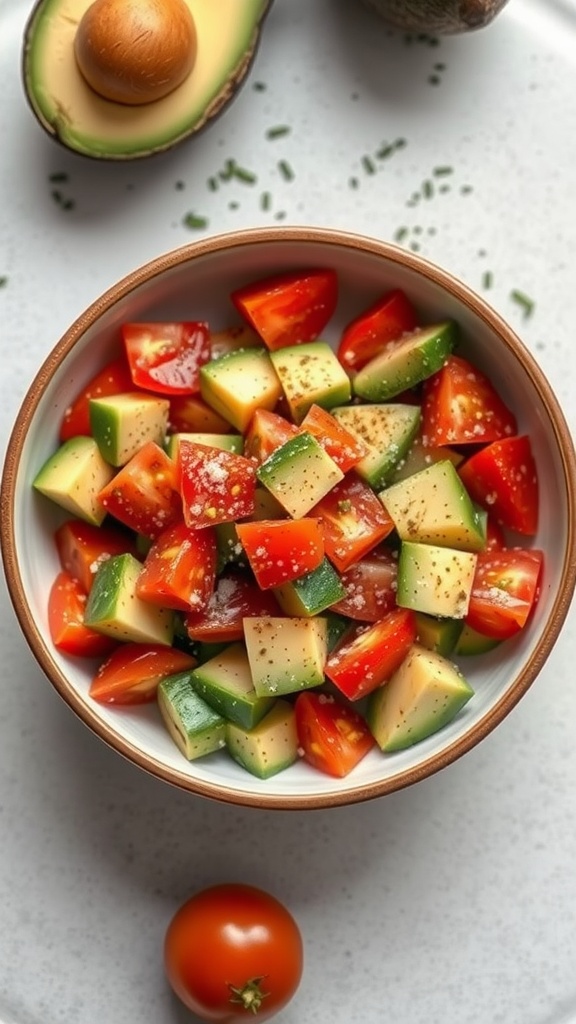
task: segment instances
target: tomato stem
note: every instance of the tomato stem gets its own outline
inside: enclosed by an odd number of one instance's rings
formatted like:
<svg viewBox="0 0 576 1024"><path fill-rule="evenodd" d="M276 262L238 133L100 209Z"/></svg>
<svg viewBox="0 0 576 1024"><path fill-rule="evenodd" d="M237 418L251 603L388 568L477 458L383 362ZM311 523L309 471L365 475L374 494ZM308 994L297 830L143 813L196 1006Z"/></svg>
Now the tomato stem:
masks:
<svg viewBox="0 0 576 1024"><path fill-rule="evenodd" d="M262 1002L270 993L262 991L261 986L265 976L249 979L241 988L229 984L231 995L230 1001L235 1004L239 1004L247 1011L257 1014L261 1006Z"/></svg>

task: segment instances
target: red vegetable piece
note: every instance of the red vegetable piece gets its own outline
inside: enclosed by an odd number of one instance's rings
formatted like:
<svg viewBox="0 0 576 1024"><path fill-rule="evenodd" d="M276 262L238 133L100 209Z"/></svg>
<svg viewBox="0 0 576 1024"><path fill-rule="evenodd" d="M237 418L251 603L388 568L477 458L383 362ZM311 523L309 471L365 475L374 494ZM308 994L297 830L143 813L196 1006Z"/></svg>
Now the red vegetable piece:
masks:
<svg viewBox="0 0 576 1024"><path fill-rule="evenodd" d="M152 702L155 698L158 685L162 679L172 674L194 668L196 664L196 659L183 651L168 646L137 643L122 643L99 668L89 687L89 695L99 703L108 704L130 705Z"/></svg>
<svg viewBox="0 0 576 1024"><path fill-rule="evenodd" d="M57 649L70 655L91 658L104 656L114 649L116 642L111 638L103 635L91 629L84 624L84 616L87 594L81 583L68 572L62 570L56 577L50 590L48 601L48 620L51 639Z"/></svg>
<svg viewBox="0 0 576 1024"><path fill-rule="evenodd" d="M89 408L90 399L128 392L134 389L129 367L124 355L109 362L102 370L98 372L80 392L66 411L61 423L59 435L61 443L78 435L91 435Z"/></svg>
<svg viewBox="0 0 576 1024"><path fill-rule="evenodd" d="M166 527L182 519L182 505L178 489L176 465L155 442L151 441L144 445L99 493L99 500L109 513L136 532L150 538L157 537Z"/></svg>
<svg viewBox="0 0 576 1024"><path fill-rule="evenodd" d="M149 323L125 323L122 327L122 334L133 383L137 387L168 395L190 395L200 391L199 376L200 367L211 359L211 346L208 325L202 322L153 322Z"/></svg>
<svg viewBox="0 0 576 1024"><path fill-rule="evenodd" d="M365 721L357 711L335 697L321 692L308 691L299 694L295 702L295 712L298 741L304 760L326 774L337 777L345 777L375 745L375 741Z"/></svg>
<svg viewBox="0 0 576 1024"><path fill-rule="evenodd" d="M344 331L337 350L339 360L347 370L358 370L383 350L387 343L397 340L404 334L413 330L419 325L415 310L405 294L400 290L393 290L385 295L348 324Z"/></svg>
<svg viewBox="0 0 576 1024"><path fill-rule="evenodd" d="M179 476L185 521L190 528L198 529L224 522L235 522L251 515L254 510L256 479L254 464L245 457L231 452L182 439L179 445L178 462Z"/></svg>
<svg viewBox="0 0 576 1024"><path fill-rule="evenodd" d="M213 594L203 611L187 615L185 619L185 627L190 638L195 641L214 642L232 642L242 640L244 636L243 619L255 616L267 616L280 617L282 613L274 596L270 591L263 591L251 577L236 571L230 570L219 577Z"/></svg>
<svg viewBox="0 0 576 1024"><path fill-rule="evenodd" d="M538 476L529 438L525 434L494 442L472 456L458 468L459 474L472 499L486 508L497 523L504 527L524 535L533 536L537 533L539 495Z"/></svg>
<svg viewBox="0 0 576 1024"><path fill-rule="evenodd" d="M276 413L263 409L258 409L253 415L245 437L244 453L246 457L253 459L257 464L261 464L269 455L292 437L298 433L298 428L284 417Z"/></svg>
<svg viewBox="0 0 576 1024"><path fill-rule="evenodd" d="M194 433L199 432L226 434L232 431L231 424L216 412L198 395L177 395L169 397L169 428L171 433L186 432Z"/></svg>
<svg viewBox="0 0 576 1024"><path fill-rule="evenodd" d="M316 519L305 517L297 520L271 520L237 524L236 532L247 556L259 586L263 589L278 587L311 571L319 566L324 556L324 542L322 528Z"/></svg>
<svg viewBox="0 0 576 1024"><path fill-rule="evenodd" d="M238 311L257 332L270 351L287 346L315 340L329 321L336 307L338 291L337 275L332 269L315 269L283 274L260 280L233 292L231 298Z"/></svg>
<svg viewBox="0 0 576 1024"><path fill-rule="evenodd" d="M346 590L346 595L342 600L331 606L331 610L355 620L366 622L377 622L396 606L397 558L388 550L382 548L374 550L341 574L341 580Z"/></svg>
<svg viewBox="0 0 576 1024"><path fill-rule="evenodd" d="M479 554L466 621L477 632L495 639L506 639L514 635L525 626L538 598L539 585L543 564L543 554L540 550L515 548L496 551L487 551Z"/></svg>
<svg viewBox="0 0 576 1024"><path fill-rule="evenodd" d="M486 376L463 357L451 355L440 370L424 382L422 398L422 435L424 444L428 446L472 444L486 443L516 434L516 420Z"/></svg>
<svg viewBox="0 0 576 1024"><path fill-rule="evenodd" d="M320 520L323 530L326 555L340 572L344 572L390 534L394 528L393 522L374 492L352 470L312 509L310 515Z"/></svg>
<svg viewBox="0 0 576 1024"><path fill-rule="evenodd" d="M351 700L357 700L386 682L404 659L411 645L416 639L417 632L415 615L411 610L398 608L390 612L378 622L368 627L358 626L351 637L346 637L328 657L325 671L328 678Z"/></svg>
<svg viewBox="0 0 576 1024"><path fill-rule="evenodd" d="M112 556L128 552L135 554L135 544L133 536L119 527L96 526L81 520L74 519L65 521L55 532L55 541L62 568L80 582L85 592L89 593L96 572L101 562Z"/></svg>
<svg viewBox="0 0 576 1024"><path fill-rule="evenodd" d="M344 474L354 467L362 458L368 454L368 449L362 439L348 431L330 412L315 404L309 409L299 428L311 434L316 438Z"/></svg>
<svg viewBox="0 0 576 1024"><path fill-rule="evenodd" d="M213 593L216 575L217 551L216 538L213 529L193 530L183 522L178 522L165 530L156 538L147 554L136 585L137 597L154 604L184 611L200 610L206 607Z"/></svg>

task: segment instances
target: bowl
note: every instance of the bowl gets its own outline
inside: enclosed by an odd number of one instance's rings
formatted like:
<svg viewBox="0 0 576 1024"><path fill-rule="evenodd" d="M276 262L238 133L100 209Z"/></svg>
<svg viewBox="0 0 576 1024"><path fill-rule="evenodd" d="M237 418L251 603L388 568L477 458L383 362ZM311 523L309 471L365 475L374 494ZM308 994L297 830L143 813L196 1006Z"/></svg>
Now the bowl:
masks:
<svg viewBox="0 0 576 1024"><path fill-rule="evenodd" d="M347 804L388 794L434 774L469 751L503 721L537 677L556 642L572 598L576 572L576 460L570 434L559 404L540 367L515 333L485 301L444 270L417 255L381 241L329 229L281 228L246 230L202 240L164 254L129 274L99 297L68 329L43 363L24 398L8 445L1 490L3 560L11 599L23 634L45 676L77 716L115 751L154 776L190 792L234 804L282 808L315 808ZM301 760L264 782L249 774L222 750L188 763L165 730L155 704L122 709L96 704L87 694L93 666L60 654L51 643L47 618L47 595L59 566L53 542L54 527L64 517L32 488L32 482L41 465L57 446L59 421L72 398L116 350L122 322L158 319L207 319L216 330L239 321L229 297L232 289L276 272L315 266L333 267L339 278L339 304L323 336L334 345L344 325L388 289L402 288L415 304L423 323L452 318L460 325L464 353L492 379L530 437L540 479L541 508L535 545L544 551L545 561L540 597L529 625L511 640L487 654L466 660L466 676L476 693L452 722L420 743L390 755L374 749L344 779L324 775Z"/></svg>

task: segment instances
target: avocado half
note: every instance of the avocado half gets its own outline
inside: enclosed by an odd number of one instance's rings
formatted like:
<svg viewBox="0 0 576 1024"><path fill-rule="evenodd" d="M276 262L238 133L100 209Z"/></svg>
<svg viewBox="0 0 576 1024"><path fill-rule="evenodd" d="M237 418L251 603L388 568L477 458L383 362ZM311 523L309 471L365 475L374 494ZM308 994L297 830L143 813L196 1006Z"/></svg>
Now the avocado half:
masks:
<svg viewBox="0 0 576 1024"><path fill-rule="evenodd" d="M432 34L455 34L487 27L509 0L364 0L367 6L371 7L393 26L409 31L417 31Z"/></svg>
<svg viewBox="0 0 576 1024"><path fill-rule="evenodd" d="M104 99L91 89L79 71L74 54L74 38L79 22L93 0L38 0L25 27L23 53L23 80L27 99L40 125L54 138L71 150L90 157L106 160L129 160L144 157L167 150L205 127L233 99L255 56L264 18L273 0L186 0L195 23L197 38L197 58L192 72L180 86L164 98L139 106L131 106Z"/></svg>

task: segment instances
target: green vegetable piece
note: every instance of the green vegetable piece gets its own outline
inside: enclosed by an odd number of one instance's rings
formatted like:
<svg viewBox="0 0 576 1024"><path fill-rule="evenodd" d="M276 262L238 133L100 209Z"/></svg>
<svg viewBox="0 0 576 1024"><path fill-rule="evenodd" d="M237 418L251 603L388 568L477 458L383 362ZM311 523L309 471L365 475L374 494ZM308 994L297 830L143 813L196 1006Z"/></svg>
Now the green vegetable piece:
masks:
<svg viewBox="0 0 576 1024"><path fill-rule="evenodd" d="M298 759L298 743L294 708L288 701L278 699L272 708L254 729L246 730L233 723L228 723L226 727L226 744L229 752L233 759L254 776L264 780L286 769Z"/></svg>
<svg viewBox="0 0 576 1024"><path fill-rule="evenodd" d="M371 402L384 402L404 391L414 387L440 369L451 352L456 342L456 325L451 321L446 321L417 330L408 335L386 345L383 351L360 369L353 382L354 394Z"/></svg>
<svg viewBox="0 0 576 1024"><path fill-rule="evenodd" d="M166 677L160 682L157 692L157 699L162 718L170 735L184 756L190 761L207 755L225 746L225 719L205 702L192 685L190 672L186 671Z"/></svg>
<svg viewBox="0 0 576 1024"><path fill-rule="evenodd" d="M33 488L72 514L94 525L100 525L105 518L106 510L98 500L99 491L109 483L114 474L114 470L102 456L95 440L87 436L78 436L65 441L52 456L46 460L33 481Z"/></svg>
<svg viewBox="0 0 576 1024"><path fill-rule="evenodd" d="M130 552L104 560L96 572L85 610L84 623L99 632L122 641L170 645L173 639L175 617L173 611L154 605L139 598L136 593L136 586L142 565Z"/></svg>

